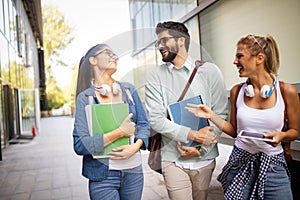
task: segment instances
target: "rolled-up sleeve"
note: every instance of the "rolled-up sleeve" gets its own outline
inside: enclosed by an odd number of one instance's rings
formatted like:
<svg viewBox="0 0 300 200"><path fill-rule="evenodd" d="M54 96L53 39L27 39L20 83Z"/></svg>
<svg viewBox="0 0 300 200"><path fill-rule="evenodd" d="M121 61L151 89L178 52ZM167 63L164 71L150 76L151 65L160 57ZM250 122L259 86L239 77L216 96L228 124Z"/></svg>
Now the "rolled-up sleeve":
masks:
<svg viewBox="0 0 300 200"><path fill-rule="evenodd" d="M146 150L148 147L148 139L150 135L150 127L148 119L144 108L141 100L136 90L133 87L134 92L133 92L132 96L134 100L135 112L136 133L135 134L135 141L138 139L142 139L143 141L143 146L141 146L142 151L143 150Z"/></svg>

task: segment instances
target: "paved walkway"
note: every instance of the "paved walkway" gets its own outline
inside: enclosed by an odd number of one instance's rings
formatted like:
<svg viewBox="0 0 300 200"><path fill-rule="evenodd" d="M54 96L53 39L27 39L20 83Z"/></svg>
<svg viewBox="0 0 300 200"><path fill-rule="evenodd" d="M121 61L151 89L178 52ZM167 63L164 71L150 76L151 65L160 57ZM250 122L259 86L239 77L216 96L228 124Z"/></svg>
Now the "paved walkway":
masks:
<svg viewBox="0 0 300 200"><path fill-rule="evenodd" d="M81 176L81 157L76 155L73 150L72 141L72 132L74 119L70 117L54 117L50 118L41 118L41 132L32 140L19 140L17 144L13 144L3 150L3 159L0 163L0 200L41 200L45 199L66 200L89 200L87 185L87 180ZM147 162L148 151L142 152L145 176L145 185L142 200L167 200L168 198L163 179L161 175L156 173L149 169ZM216 175L220 173L221 168L227 160L232 147L225 145L220 145L220 152L221 156L217 158L217 166L212 179L208 200L223 200L222 190L219 183L216 180Z"/></svg>

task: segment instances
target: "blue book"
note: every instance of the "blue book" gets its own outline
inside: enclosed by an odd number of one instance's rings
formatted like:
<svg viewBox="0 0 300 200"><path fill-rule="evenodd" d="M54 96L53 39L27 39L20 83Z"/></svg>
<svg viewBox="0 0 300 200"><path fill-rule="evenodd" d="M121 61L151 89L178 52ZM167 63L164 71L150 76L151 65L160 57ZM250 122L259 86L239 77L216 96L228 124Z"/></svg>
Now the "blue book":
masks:
<svg viewBox="0 0 300 200"><path fill-rule="evenodd" d="M193 130L198 130L204 127L209 126L209 122L208 119L200 118L191 113L187 110L184 108L186 107L188 103L195 104L203 104L203 102L200 95L187 99L171 104L168 106L168 110L171 120L173 121L177 124L189 127ZM197 142L193 141L188 142L190 143L182 143L182 145L189 146L197 146L202 145Z"/></svg>

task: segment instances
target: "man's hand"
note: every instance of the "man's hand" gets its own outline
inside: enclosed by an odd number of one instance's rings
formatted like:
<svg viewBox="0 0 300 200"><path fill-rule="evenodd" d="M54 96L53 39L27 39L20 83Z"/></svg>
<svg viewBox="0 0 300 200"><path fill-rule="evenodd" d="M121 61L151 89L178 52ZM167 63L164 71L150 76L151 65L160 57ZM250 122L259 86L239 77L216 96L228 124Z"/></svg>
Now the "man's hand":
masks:
<svg viewBox="0 0 300 200"><path fill-rule="evenodd" d="M193 130L190 131L188 135L188 140L192 140L201 143L199 144L203 144L209 146L213 144L217 143L217 134L213 131L213 127L209 126L202 128L197 131Z"/></svg>
<svg viewBox="0 0 300 200"><path fill-rule="evenodd" d="M200 156L200 152L194 147L183 146L179 144L177 144L177 148L181 156L182 157L187 159L189 158L198 157Z"/></svg>

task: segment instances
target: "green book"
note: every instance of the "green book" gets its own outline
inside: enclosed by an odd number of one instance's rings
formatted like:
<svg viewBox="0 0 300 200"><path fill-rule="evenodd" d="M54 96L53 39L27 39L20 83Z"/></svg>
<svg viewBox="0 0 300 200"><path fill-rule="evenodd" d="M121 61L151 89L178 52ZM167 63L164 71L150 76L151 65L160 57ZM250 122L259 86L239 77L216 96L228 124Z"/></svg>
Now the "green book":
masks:
<svg viewBox="0 0 300 200"><path fill-rule="evenodd" d="M91 135L105 134L119 128L121 124L128 115L129 111L128 104L124 103L116 103L114 104L95 104L86 106L86 113L89 129ZM118 139L104 148L104 152L100 154L93 155L93 158L105 158L111 156L106 153L113 151L112 149L120 146L129 144L129 137L123 137Z"/></svg>

